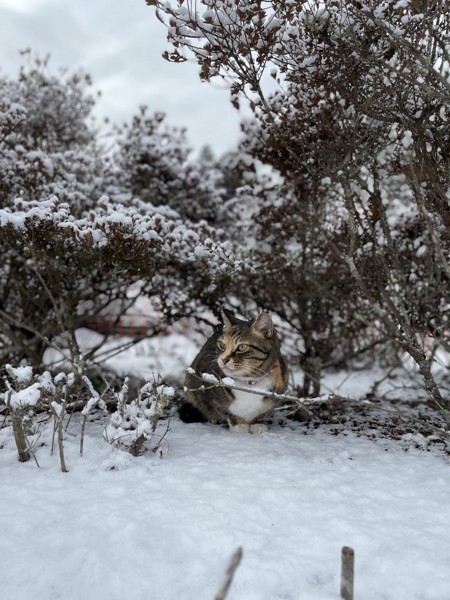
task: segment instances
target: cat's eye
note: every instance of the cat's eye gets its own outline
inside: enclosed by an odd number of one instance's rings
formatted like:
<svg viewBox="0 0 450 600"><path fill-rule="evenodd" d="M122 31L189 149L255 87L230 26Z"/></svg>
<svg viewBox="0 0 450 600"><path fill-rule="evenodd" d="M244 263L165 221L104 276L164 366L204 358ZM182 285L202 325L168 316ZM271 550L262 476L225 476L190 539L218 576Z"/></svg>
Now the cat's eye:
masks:
<svg viewBox="0 0 450 600"><path fill-rule="evenodd" d="M243 352L247 351L249 346L246 344L241 344L237 347L237 351L239 352Z"/></svg>
<svg viewBox="0 0 450 600"><path fill-rule="evenodd" d="M222 351L225 350L226 346L224 342L220 340L217 343L218 348Z"/></svg>

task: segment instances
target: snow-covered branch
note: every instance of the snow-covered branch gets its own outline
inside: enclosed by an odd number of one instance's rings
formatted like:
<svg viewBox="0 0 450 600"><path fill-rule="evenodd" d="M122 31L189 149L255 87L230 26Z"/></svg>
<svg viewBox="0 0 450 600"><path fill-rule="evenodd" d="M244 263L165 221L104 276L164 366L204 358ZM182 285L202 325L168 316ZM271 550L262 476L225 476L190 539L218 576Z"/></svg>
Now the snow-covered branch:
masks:
<svg viewBox="0 0 450 600"><path fill-rule="evenodd" d="M294 403L298 406L304 406L320 404L324 403L333 398L333 394L328 394L315 398L299 398L301 397L285 394L279 394L275 392L258 388L256 384L251 386L240 383L229 377L219 378L213 374L203 373L201 376L197 375L193 369L189 368L188 371L191 375L197 376L198 380L207 384L206 387L203 383L193 391L204 389L208 389L220 387L238 391L242 391L257 395L271 398L279 402L287 402Z"/></svg>

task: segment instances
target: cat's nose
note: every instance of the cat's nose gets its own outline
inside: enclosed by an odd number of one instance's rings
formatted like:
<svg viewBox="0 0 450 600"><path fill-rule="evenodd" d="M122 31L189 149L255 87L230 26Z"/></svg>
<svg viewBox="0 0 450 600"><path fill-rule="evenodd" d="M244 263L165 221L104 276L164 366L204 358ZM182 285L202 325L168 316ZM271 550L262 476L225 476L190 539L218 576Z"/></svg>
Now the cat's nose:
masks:
<svg viewBox="0 0 450 600"><path fill-rule="evenodd" d="M231 360L231 355L229 355L225 357L222 357L222 361L225 365L226 364Z"/></svg>

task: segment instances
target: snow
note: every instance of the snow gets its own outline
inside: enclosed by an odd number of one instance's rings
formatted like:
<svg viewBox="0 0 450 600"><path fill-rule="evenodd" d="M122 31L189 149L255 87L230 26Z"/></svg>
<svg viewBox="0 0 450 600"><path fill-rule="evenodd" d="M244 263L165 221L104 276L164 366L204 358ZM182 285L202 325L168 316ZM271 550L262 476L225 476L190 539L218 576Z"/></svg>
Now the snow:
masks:
<svg viewBox="0 0 450 600"><path fill-rule="evenodd" d="M355 549L355 598L359 600L449 600L450 583L450 539L447 532L450 519L448 460L439 444L433 445L419 433L406 433L397 441L382 438L368 439L344 427L321 425L317 430L302 423L275 418L267 434L232 434L222 425L182 423L176 415L160 420L154 434L143 417L140 424L155 450L137 458L112 443L122 421L95 408L89 416L85 434L83 457L78 454L83 413L72 414L66 430L64 448L69 473L60 473L58 451L51 452L53 423L43 425L34 451L38 462L19 463L10 427L0 428L0 471L3 477L0 498L0 555L2 563L2 600L78 600L89 597L98 600L149 600L212 600L222 584L230 558L238 547L243 548L243 559L235 575L227 600L339 600L340 552L344 545ZM179 384L198 347L179 333L147 340L108 362L109 366L125 373L131 366L147 378L160 367ZM383 373L375 370L369 378L367 371L328 374L322 390L362 399ZM406 394L398 379L392 376L379 385L380 394ZM82 348L97 341L98 334L79 329L77 337ZM162 383L157 389L162 395L173 396L175 389Z"/></svg>
<svg viewBox="0 0 450 600"><path fill-rule="evenodd" d="M9 406L13 409L17 409L24 408L28 406L35 406L40 399L41 395L41 384L35 383L23 389L16 392L11 392L9 402Z"/></svg>
<svg viewBox="0 0 450 600"><path fill-rule="evenodd" d="M160 387L158 390L161 394L162 395L166 397L171 398L175 396L175 389L171 386L160 386Z"/></svg>
<svg viewBox="0 0 450 600"><path fill-rule="evenodd" d="M55 414L59 417L60 417L62 410L62 406L58 403L56 401L52 401L54 402L51 402L51 406Z"/></svg>
<svg viewBox="0 0 450 600"><path fill-rule="evenodd" d="M208 373L203 373L202 378L205 382L213 383L217 383L219 381L217 377L215 375Z"/></svg>
<svg viewBox="0 0 450 600"><path fill-rule="evenodd" d="M5 367L6 371L12 375L16 381L20 384L25 384L31 381L33 375L33 371L32 367L28 366L20 366L15 368L8 364Z"/></svg>
<svg viewBox="0 0 450 600"><path fill-rule="evenodd" d="M75 416L65 442L69 474L59 473L56 456L51 457L49 447L38 449L39 470L33 462L17 464L12 441L6 441L0 455L3 485L0 502L0 555L2 559L2 599L54 599L77 600L81 598L146 600L211 599L218 592L231 554L241 545L244 555L228 596L230 600L264 600L287 599L330 600L339 598L340 549L344 544L354 547L356 558L355 598L366 600L448 600L450 548L448 532L450 483L447 465L442 457L417 450L407 452L350 435L336 437L318 429L306 436L301 426L275 427L264 435L232 435L223 427L205 424L184 424L173 418L163 459L151 453L137 459L102 442L100 425L91 424L83 458L77 455Z"/></svg>

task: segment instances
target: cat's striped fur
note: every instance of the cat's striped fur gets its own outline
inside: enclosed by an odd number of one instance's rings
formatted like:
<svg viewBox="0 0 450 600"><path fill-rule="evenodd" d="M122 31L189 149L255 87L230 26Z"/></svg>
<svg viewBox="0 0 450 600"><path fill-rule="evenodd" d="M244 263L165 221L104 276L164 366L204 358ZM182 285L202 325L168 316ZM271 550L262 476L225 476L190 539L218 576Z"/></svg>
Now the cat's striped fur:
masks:
<svg viewBox="0 0 450 600"><path fill-rule="evenodd" d="M272 321L267 313L261 313L253 321L246 321L236 318L230 311L222 310L223 327L209 338L193 362L186 376L185 384L187 401L196 408L206 420L215 423L228 422L231 430L258 432L268 429L261 421L273 410L275 403L272 398L251 393L251 387L281 393L286 390L288 382L288 369L286 361L280 351L280 342ZM250 391L242 392L220 387L209 386L201 377L203 373L213 374L220 378L231 377L239 387L246 387Z"/></svg>

